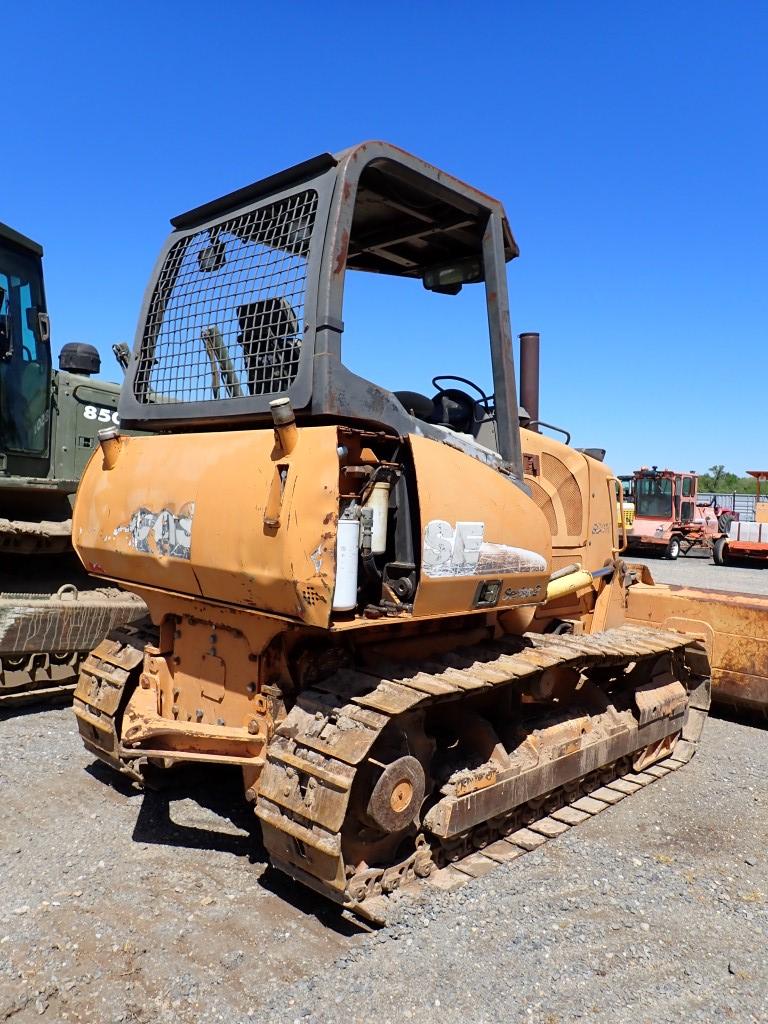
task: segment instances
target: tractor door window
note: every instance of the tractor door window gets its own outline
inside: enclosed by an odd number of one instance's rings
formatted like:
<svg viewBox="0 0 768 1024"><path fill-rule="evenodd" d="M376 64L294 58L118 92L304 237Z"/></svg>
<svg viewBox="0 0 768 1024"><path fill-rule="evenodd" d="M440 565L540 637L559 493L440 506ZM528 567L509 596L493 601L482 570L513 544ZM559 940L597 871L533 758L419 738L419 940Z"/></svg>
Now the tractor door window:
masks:
<svg viewBox="0 0 768 1024"><path fill-rule="evenodd" d="M44 310L39 265L32 257L0 251L0 287L3 293L3 303L0 312L7 337L0 363L0 449L34 455L46 454L48 441L48 405L51 370L49 344L39 336L37 312Z"/></svg>
<svg viewBox="0 0 768 1024"><path fill-rule="evenodd" d="M638 481L637 486L636 515L660 518L669 518L672 513L672 479L664 477L643 477Z"/></svg>
<svg viewBox="0 0 768 1024"><path fill-rule="evenodd" d="M2 323L5 328L5 318L7 317L9 308L9 280L8 275L4 273L0 269L0 317L3 317Z"/></svg>
<svg viewBox="0 0 768 1024"><path fill-rule="evenodd" d="M674 517L675 520L681 520L681 505L682 483L682 477L678 475L675 478L675 484L673 501Z"/></svg>
<svg viewBox="0 0 768 1024"><path fill-rule="evenodd" d="M683 477L683 486L682 491L683 497L689 497L692 495L693 487L693 481L692 477Z"/></svg>

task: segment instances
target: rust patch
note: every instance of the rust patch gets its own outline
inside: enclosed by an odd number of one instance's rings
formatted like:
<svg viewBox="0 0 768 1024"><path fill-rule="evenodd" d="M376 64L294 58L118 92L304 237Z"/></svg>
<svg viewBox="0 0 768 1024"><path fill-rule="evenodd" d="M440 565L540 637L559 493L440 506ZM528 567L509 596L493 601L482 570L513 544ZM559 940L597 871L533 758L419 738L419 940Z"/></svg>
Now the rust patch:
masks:
<svg viewBox="0 0 768 1024"><path fill-rule="evenodd" d="M346 229L342 235L341 241L335 257L334 266L334 274L339 275L345 270L349 243L349 233Z"/></svg>

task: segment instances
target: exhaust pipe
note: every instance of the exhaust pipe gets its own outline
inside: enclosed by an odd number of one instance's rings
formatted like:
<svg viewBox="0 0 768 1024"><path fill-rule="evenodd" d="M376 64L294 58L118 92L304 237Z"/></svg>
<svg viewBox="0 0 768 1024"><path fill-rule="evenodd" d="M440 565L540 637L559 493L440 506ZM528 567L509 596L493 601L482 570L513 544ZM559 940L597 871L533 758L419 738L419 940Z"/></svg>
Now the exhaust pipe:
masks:
<svg viewBox="0 0 768 1024"><path fill-rule="evenodd" d="M534 422L539 420L539 370L540 336L538 332L528 332L519 334L520 344L520 405L525 409L529 420ZM538 425L531 428L538 432Z"/></svg>

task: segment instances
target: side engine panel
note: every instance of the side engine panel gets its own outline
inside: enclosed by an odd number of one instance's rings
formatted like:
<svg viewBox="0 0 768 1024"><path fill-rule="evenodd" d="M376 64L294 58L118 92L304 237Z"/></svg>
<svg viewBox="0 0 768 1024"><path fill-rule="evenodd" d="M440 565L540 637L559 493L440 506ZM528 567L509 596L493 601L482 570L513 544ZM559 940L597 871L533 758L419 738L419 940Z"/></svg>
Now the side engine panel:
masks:
<svg viewBox="0 0 768 1024"><path fill-rule="evenodd" d="M410 439L419 498L422 562L419 588L414 606L415 615L461 612L475 609L537 604L544 600L551 567L552 539L545 517L521 488L498 470L443 443L413 435Z"/></svg>
<svg viewBox="0 0 768 1024"><path fill-rule="evenodd" d="M552 535L553 567L557 569L574 562L580 562L585 569L592 570L600 568L609 560L618 545L616 501L616 488L611 470L604 465L576 450L536 432L522 429L521 434L526 482L530 488L533 500L544 515Z"/></svg>
<svg viewBox="0 0 768 1024"><path fill-rule="evenodd" d="M300 443L289 454L276 447L272 431L229 431L224 445L219 433L119 437L109 459L100 449L95 452L81 481L73 519L73 543L88 572L116 580L140 592L149 588L231 604L324 626L328 624L334 584L335 523L339 505L338 435L334 426L303 429Z"/></svg>

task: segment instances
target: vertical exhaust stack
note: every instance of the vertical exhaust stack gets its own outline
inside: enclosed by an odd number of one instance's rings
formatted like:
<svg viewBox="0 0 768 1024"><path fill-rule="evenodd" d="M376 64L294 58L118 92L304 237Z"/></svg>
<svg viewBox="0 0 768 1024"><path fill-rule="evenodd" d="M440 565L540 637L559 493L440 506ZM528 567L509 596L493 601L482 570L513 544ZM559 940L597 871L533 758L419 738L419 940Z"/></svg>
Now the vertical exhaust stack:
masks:
<svg viewBox="0 0 768 1024"><path fill-rule="evenodd" d="M519 334L520 344L520 405L525 408L531 422L539 421L539 373L540 335L536 332L528 332ZM538 427L534 425L533 429L538 432Z"/></svg>

